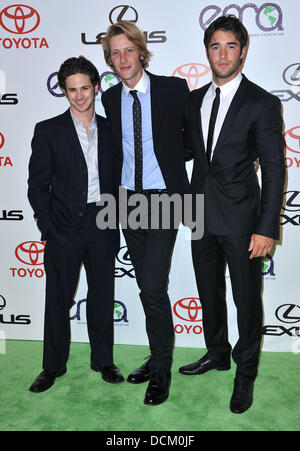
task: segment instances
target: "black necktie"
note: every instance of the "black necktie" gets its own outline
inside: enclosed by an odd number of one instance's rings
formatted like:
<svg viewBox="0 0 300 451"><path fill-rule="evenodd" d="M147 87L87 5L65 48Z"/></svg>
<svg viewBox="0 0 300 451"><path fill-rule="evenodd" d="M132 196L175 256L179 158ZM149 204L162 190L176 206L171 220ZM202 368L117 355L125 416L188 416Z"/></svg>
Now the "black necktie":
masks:
<svg viewBox="0 0 300 451"><path fill-rule="evenodd" d="M220 101L220 89L218 86L216 89L216 94L213 103L210 117L208 134L207 143L206 155L207 157L208 163L210 163L212 150L212 146L214 130L216 120L218 112Z"/></svg>
<svg viewBox="0 0 300 451"><path fill-rule="evenodd" d="M135 162L135 192L141 192L143 188L142 181L143 170L142 169L142 132L141 111L141 107L140 102L137 96L137 90L131 90L128 92L133 96L134 100L132 111L133 111L134 140Z"/></svg>

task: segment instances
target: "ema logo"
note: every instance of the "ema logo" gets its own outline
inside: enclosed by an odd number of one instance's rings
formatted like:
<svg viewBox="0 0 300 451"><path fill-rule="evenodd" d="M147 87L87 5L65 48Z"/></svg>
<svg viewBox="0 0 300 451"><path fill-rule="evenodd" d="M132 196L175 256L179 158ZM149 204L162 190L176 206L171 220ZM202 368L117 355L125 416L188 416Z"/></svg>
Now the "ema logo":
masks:
<svg viewBox="0 0 300 451"><path fill-rule="evenodd" d="M188 334L192 333L198 335L202 333L203 329L200 324L192 324L195 323L202 323L202 307L199 298L193 297L189 297L178 300L173 307L173 311L176 317L183 321L189 324L175 324L174 329L175 333L180 334L185 332Z"/></svg>
<svg viewBox="0 0 300 451"><path fill-rule="evenodd" d="M43 242L35 241L27 241L18 245L15 250L15 255L18 260L22 263L26 265L26 267L15 268L9 268L12 273L12 277L19 277L23 278L28 276L31 278L35 277L40 278L44 276L44 269L36 266L43 266L43 260L45 245Z"/></svg>
<svg viewBox="0 0 300 451"><path fill-rule="evenodd" d="M267 254L262 260L262 274L265 280L266 279L275 279L274 264L274 260L271 255Z"/></svg>
<svg viewBox="0 0 300 451"><path fill-rule="evenodd" d="M277 30L282 32L283 28L282 24L283 20L283 14L280 6L274 3L263 3L260 7L253 3L247 3L243 5L231 4L222 8L216 5L209 5L202 10L200 14L199 21L200 26L204 31L217 17L229 14L233 14L238 17L241 22L245 23L246 10L250 19L253 21L254 16L257 28L263 32L268 32Z"/></svg>
<svg viewBox="0 0 300 451"><path fill-rule="evenodd" d="M0 27L7 32L14 35L26 35L36 30L40 24L40 15L35 9L30 6L19 4L7 6L0 12ZM0 46L8 50L12 48L15 49L27 49L49 47L49 46L45 37L40 38L40 37L31 38L23 37L7 37L3 38L0 38Z"/></svg>

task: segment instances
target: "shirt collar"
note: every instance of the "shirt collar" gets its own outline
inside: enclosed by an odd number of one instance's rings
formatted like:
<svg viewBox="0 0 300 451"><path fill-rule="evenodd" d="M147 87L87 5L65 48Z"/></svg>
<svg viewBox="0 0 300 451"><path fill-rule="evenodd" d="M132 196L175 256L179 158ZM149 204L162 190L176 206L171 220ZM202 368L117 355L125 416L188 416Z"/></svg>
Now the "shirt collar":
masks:
<svg viewBox="0 0 300 451"><path fill-rule="evenodd" d="M143 73L141 78L137 84L133 89L144 94L147 92L148 83L149 81L149 77L147 73L143 70ZM123 89L126 95L128 95L129 91L133 90L132 89L127 87L124 83L122 81Z"/></svg>
<svg viewBox="0 0 300 451"><path fill-rule="evenodd" d="M71 116L75 125L75 127L78 126L84 127L82 123L74 114L70 108L70 110ZM94 115L92 119L89 124L89 128L92 128L96 126L96 116L94 111Z"/></svg>
<svg viewBox="0 0 300 451"><path fill-rule="evenodd" d="M242 79L242 76L240 72L239 72L237 76L232 80L221 86L216 85L214 82L215 81L212 81L212 85L213 91L214 92L217 87L219 87L221 92L222 96L225 97L232 91L237 89Z"/></svg>

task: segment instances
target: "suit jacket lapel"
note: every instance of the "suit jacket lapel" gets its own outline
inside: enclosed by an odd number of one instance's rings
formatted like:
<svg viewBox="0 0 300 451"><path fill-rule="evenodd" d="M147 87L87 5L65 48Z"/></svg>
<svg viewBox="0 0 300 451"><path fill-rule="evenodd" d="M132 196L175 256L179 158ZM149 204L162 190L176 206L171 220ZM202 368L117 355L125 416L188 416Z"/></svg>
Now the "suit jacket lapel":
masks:
<svg viewBox="0 0 300 451"><path fill-rule="evenodd" d="M231 127L233 123L233 119L237 116L240 105L245 93L247 83L247 79L243 75L243 78L231 103L224 120L222 127L220 131L219 136L214 149L213 156L211 163L213 164L214 160L222 145L224 139L230 132Z"/></svg>
<svg viewBox="0 0 300 451"><path fill-rule="evenodd" d="M84 156L78 136L76 130L71 114L70 109L69 109L64 113L64 117L65 125L64 123L65 131L65 136L67 137L68 147L69 147L72 154L72 158L76 161L81 165L84 164L86 167L86 162Z"/></svg>
<svg viewBox="0 0 300 451"><path fill-rule="evenodd" d="M204 164L208 170L209 168L206 156L206 147L204 142L202 126L201 113L201 108L203 100L204 97L206 93L210 86L210 83L202 88L196 97L194 103L192 107L192 117L196 118L195 128L197 136L197 139L199 142L200 153L202 157Z"/></svg>
<svg viewBox="0 0 300 451"><path fill-rule="evenodd" d="M150 80L150 90L151 106L152 128L152 134L154 143L155 143L158 135L159 126L161 122L161 116L163 109L161 106L162 98L163 93L160 84L160 77L147 72L149 76ZM158 148L154 144L154 149Z"/></svg>
<svg viewBox="0 0 300 451"><path fill-rule="evenodd" d="M122 154L122 134L121 111L121 98L122 88L122 84L121 82L112 90L111 94L110 105L111 117L108 119L110 119L114 129L113 131L116 135L117 139L117 143L119 152Z"/></svg>

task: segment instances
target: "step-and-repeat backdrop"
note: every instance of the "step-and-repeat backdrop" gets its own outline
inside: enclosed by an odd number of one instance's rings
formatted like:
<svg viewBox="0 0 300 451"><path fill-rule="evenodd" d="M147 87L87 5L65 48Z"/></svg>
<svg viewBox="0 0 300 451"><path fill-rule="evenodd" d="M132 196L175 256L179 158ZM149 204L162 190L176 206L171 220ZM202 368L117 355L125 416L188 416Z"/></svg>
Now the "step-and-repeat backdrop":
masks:
<svg viewBox="0 0 300 451"><path fill-rule="evenodd" d="M250 45L243 71L248 78L279 97L282 102L285 129L287 178L281 220L281 237L274 252L265 258L262 266L264 305L263 351L300 351L299 341L300 319L299 279L300 181L300 129L299 106L300 96L299 21L300 8L297 0L277 0L273 2L237 0L199 0L186 3L179 0L131 0L125 6L121 1L85 0L68 0L60 1L26 0L18 5L14 1L0 0L0 213L1 241L0 276L0 338L34 340L43 339L45 276L43 264L44 245L40 238L27 197L28 163L31 151L31 141L35 123L65 111L69 105L57 85L57 72L60 65L67 57L83 55L93 61L101 75L101 92L119 81L104 62L101 40L110 24L121 20L132 20L144 32L152 57L149 70L157 74L178 76L186 79L191 91L209 82L211 76L203 44L204 30L212 20L223 14L233 13L242 20L250 35ZM198 296L193 271L188 230L183 227L179 231L173 255L169 286L169 292L173 311L176 346L204 347L201 300ZM115 280L116 285L114 319L116 344L147 344L144 314L141 306L133 268L123 239L116 259ZM82 269L70 316L72 327L72 341L88 342L85 311L87 286L84 269ZM232 343L237 339L236 312L228 276L228 319ZM96 112L104 114L99 95L96 102ZM192 163L188 163L189 176L192 169Z"/></svg>

